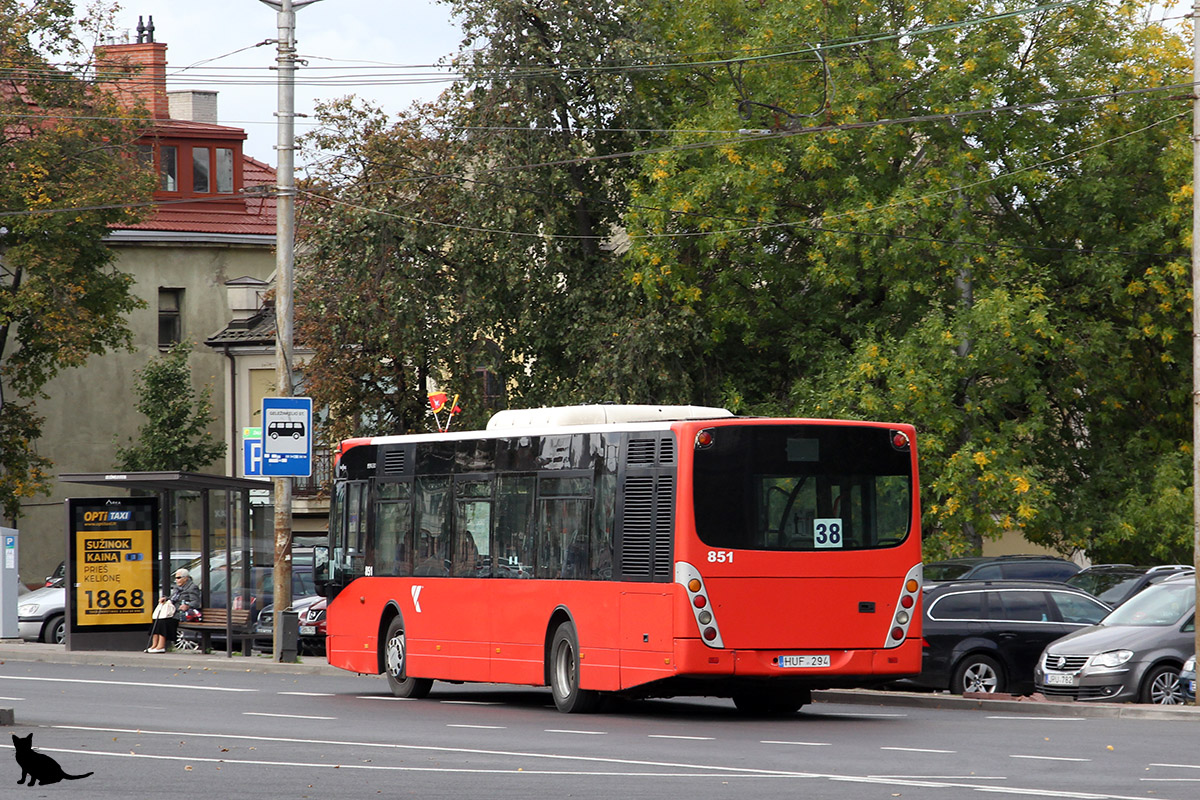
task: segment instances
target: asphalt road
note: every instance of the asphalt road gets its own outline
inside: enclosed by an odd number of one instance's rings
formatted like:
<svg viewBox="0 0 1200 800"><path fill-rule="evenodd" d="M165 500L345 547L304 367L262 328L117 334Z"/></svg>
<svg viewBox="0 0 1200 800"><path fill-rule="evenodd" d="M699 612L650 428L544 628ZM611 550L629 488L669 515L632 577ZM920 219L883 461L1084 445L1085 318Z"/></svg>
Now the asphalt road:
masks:
<svg viewBox="0 0 1200 800"><path fill-rule="evenodd" d="M981 794L1024 797L1185 800L1200 795L1200 716L1189 714L1144 718L1055 714L1037 704L964 705L958 709L888 702L818 702L787 719L746 719L728 701L698 698L618 704L603 715L563 715L554 710L548 689L437 684L428 700L392 699L383 680L315 668L300 672L260 668L261 660L208 660L177 657L175 662L63 663L5 660L0 665L0 706L13 708L12 734L33 733L35 747L71 773L94 772L83 780L30 789L15 786L20 775L8 736L0 737L0 786L14 786L2 796L116 798L158 797L353 798L403 797L564 798L789 798L962 798Z"/></svg>

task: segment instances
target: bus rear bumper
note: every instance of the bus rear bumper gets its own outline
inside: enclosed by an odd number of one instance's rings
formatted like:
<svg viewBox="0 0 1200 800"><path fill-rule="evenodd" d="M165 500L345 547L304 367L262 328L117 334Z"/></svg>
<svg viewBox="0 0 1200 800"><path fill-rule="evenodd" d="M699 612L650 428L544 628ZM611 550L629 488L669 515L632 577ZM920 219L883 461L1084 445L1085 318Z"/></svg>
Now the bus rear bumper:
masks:
<svg viewBox="0 0 1200 800"><path fill-rule="evenodd" d="M675 640L675 666L677 675L712 676L720 675L753 678L788 678L819 686L861 685L878 680L885 681L920 673L922 655L920 639L910 638L897 648L842 650L832 649L782 650L746 650L714 649L695 639Z"/></svg>

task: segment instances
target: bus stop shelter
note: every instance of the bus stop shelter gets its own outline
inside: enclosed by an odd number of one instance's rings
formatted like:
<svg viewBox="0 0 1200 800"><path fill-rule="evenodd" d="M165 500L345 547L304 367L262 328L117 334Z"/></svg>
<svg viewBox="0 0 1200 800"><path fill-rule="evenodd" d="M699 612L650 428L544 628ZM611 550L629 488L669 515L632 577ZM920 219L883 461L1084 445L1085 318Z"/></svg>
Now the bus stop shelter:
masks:
<svg viewBox="0 0 1200 800"><path fill-rule="evenodd" d="M108 473L61 473L59 481L127 491L134 497L158 497L158 514L153 572L156 592L170 595L173 573L180 567L187 567L201 589L203 607L252 608L256 593L251 578L253 565L274 563L273 523L270 517L271 481L178 471ZM72 569L67 569L67 650L144 649L149 625L139 632L117 624L108 630L73 630L75 589L71 584ZM234 638L232 630L226 628L226 655L232 655ZM68 567L73 556L68 522ZM265 502L252 506L252 496ZM244 653L250 655L250 642L246 643Z"/></svg>

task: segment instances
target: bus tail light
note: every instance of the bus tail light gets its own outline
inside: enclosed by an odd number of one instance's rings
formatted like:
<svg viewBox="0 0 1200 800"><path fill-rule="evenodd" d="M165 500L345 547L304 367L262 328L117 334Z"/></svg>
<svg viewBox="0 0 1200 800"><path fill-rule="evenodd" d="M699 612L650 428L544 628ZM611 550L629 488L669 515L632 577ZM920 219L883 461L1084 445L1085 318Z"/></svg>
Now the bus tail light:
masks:
<svg viewBox="0 0 1200 800"><path fill-rule="evenodd" d="M681 561L675 563L675 582L681 585L687 593L702 641L713 648L723 648L723 643L702 576L693 565Z"/></svg>
<svg viewBox="0 0 1200 800"><path fill-rule="evenodd" d="M918 564L912 568L906 576L896 608L886 643L885 648L896 648L904 642L909 628L915 615L912 611L916 606L922 583L922 565Z"/></svg>

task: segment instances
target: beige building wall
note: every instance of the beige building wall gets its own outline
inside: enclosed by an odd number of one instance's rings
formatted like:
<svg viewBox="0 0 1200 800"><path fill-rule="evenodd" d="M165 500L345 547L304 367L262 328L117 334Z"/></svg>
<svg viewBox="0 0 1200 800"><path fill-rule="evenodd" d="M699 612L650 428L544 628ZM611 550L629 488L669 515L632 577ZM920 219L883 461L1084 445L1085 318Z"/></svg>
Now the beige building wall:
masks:
<svg viewBox="0 0 1200 800"><path fill-rule="evenodd" d="M223 441L230 442L226 379L228 368L224 355L202 344L205 339L228 324L232 317L224 283L231 278L248 275L268 281L275 265L271 236L213 237L206 243L203 234L166 234L159 232L122 231L110 243L117 252L117 268L135 277L134 293L146 306L131 313L128 323L133 335L134 350L113 352L90 358L84 367L64 371L44 388L49 397L38 401L37 412L45 418L44 434L37 444L38 452L54 461L54 473L113 472L116 447L135 439L144 419L136 410L136 373L158 354L159 288L183 289L182 338L194 344L190 361L196 391L208 388L215 418L210 432ZM65 498L106 494L103 488L53 482L53 495L33 498L22 505L20 571L23 582L30 583L45 577L63 559L65 548ZM228 475L229 459L223 459L204 471Z"/></svg>

